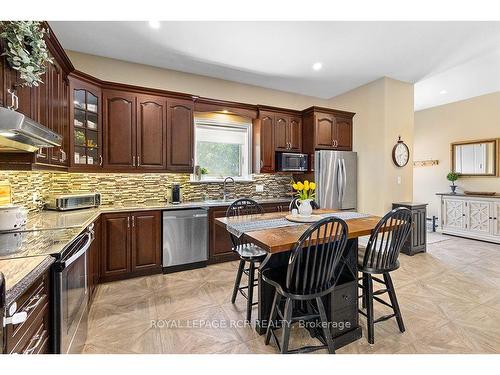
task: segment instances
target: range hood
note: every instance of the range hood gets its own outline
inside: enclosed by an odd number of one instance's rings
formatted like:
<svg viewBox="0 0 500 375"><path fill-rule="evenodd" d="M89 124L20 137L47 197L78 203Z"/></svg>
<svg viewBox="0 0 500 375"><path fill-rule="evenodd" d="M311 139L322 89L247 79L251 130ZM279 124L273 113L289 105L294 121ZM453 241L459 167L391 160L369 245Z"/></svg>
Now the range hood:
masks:
<svg viewBox="0 0 500 375"><path fill-rule="evenodd" d="M58 134L28 117L12 109L0 107L0 152L34 152L41 148L48 147L61 146L62 136Z"/></svg>

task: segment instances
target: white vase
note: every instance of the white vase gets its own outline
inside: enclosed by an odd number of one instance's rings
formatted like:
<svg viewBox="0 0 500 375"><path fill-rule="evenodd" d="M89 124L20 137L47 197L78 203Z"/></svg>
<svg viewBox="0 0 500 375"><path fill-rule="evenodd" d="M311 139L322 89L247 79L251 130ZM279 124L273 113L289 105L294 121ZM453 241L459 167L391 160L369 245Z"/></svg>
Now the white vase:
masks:
<svg viewBox="0 0 500 375"><path fill-rule="evenodd" d="M307 199L303 200L299 200L297 201L298 211L300 216L311 216L312 212L312 208L311 203L312 199Z"/></svg>

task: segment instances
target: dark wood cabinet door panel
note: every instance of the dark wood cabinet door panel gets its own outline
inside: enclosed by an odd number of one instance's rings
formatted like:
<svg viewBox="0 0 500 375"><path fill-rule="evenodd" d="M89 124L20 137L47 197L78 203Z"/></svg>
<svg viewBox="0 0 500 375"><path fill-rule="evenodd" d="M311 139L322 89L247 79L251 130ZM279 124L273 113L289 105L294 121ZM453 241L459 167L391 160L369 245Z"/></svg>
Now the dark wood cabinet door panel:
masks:
<svg viewBox="0 0 500 375"><path fill-rule="evenodd" d="M232 243L228 231L223 227L215 223L214 219L218 217L225 217L226 213L227 207L217 207L219 208L214 208L209 211L209 250L210 258L214 259L218 256L225 255L229 255L233 253L232 248Z"/></svg>
<svg viewBox="0 0 500 375"><path fill-rule="evenodd" d="M159 97L139 96L137 104L137 166L141 169L166 169L166 154L167 150L166 143L166 99Z"/></svg>
<svg viewBox="0 0 500 375"><path fill-rule="evenodd" d="M291 151L301 152L302 148L302 122L300 118L296 117L291 117L289 121L288 128L288 140L290 147Z"/></svg>
<svg viewBox="0 0 500 375"><path fill-rule="evenodd" d="M274 172L275 168L275 157L274 134L274 115L262 112L260 118L260 173L270 173Z"/></svg>
<svg viewBox="0 0 500 375"><path fill-rule="evenodd" d="M132 213L132 252L131 256L132 264L132 272L147 269L161 268L161 215L160 211L150 211L148 212L136 212Z"/></svg>
<svg viewBox="0 0 500 375"><path fill-rule="evenodd" d="M288 128L289 124L288 117L276 114L274 117L274 128L275 150L278 151L287 151L289 148L289 139L288 134L289 130Z"/></svg>
<svg viewBox="0 0 500 375"><path fill-rule="evenodd" d="M102 241L101 274L104 278L127 274L131 272L130 251L130 217L128 213L115 213L111 214L105 214L101 216L102 234Z"/></svg>
<svg viewBox="0 0 500 375"><path fill-rule="evenodd" d="M64 150L65 144L65 130L67 127L67 121L64 121L63 112L63 94L64 89L63 84L63 73L61 68L56 63L52 64L49 64L48 73L49 71L49 114L50 128L55 132L61 135L63 139L61 147L52 147L49 152L50 164L60 164L64 165L66 158L66 154Z"/></svg>
<svg viewBox="0 0 500 375"><path fill-rule="evenodd" d="M136 99L135 95L124 92L104 90L103 93L103 116L104 140L103 144L104 150L104 166L111 168L135 168L136 163L135 159L136 151Z"/></svg>
<svg viewBox="0 0 500 375"><path fill-rule="evenodd" d="M38 85L37 90L37 105L38 109L37 114L37 121L41 124L49 128L50 128L49 111L50 104L49 93L49 73L48 69L42 77L43 82ZM41 163L49 163L49 148L41 148L35 153L36 162Z"/></svg>
<svg viewBox="0 0 500 375"><path fill-rule="evenodd" d="M194 106L192 101L187 100L167 99L167 169L173 171L191 172L193 168L193 144L194 134L193 111Z"/></svg>
<svg viewBox="0 0 500 375"><path fill-rule="evenodd" d="M330 115L318 113L315 120L316 124L316 138L315 142L316 144L316 148L333 148L333 142L334 120L332 116Z"/></svg>
<svg viewBox="0 0 500 375"><path fill-rule="evenodd" d="M336 117L335 122L335 132L336 148L340 150L352 150L352 135L353 131L352 124L352 119L339 117Z"/></svg>

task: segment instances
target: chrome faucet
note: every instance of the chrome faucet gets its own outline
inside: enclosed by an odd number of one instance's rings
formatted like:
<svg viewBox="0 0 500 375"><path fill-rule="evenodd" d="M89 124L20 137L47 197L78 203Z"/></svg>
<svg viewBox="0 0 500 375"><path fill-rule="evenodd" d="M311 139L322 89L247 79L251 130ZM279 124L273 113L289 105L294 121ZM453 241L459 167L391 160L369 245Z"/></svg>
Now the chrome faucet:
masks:
<svg viewBox="0 0 500 375"><path fill-rule="evenodd" d="M235 184L235 182L233 178L228 176L228 177L225 178L223 184L223 200L226 201L228 197L228 194L226 190L226 185L228 180L231 180L233 184L233 188Z"/></svg>

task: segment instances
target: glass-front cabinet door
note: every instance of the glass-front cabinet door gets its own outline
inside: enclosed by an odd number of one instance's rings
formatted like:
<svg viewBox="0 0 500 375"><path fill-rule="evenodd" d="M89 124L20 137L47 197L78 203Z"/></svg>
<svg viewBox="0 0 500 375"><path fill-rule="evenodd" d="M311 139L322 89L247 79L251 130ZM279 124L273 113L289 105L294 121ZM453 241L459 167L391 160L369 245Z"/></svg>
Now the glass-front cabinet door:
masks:
<svg viewBox="0 0 500 375"><path fill-rule="evenodd" d="M88 83L75 78L71 77L71 98L72 102L71 109L72 128L71 139L71 167L77 169L95 169L102 168L102 154L101 99L101 93L100 88Z"/></svg>

